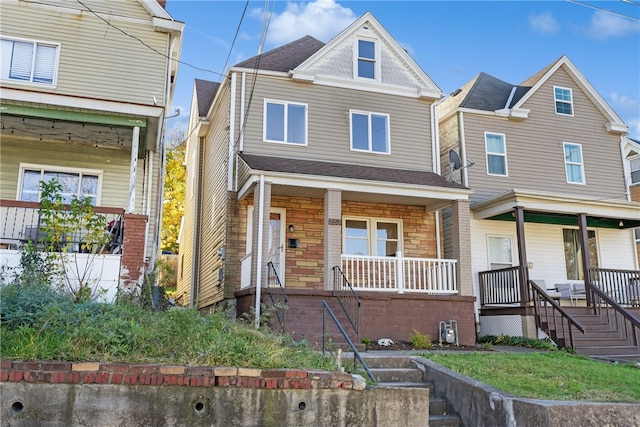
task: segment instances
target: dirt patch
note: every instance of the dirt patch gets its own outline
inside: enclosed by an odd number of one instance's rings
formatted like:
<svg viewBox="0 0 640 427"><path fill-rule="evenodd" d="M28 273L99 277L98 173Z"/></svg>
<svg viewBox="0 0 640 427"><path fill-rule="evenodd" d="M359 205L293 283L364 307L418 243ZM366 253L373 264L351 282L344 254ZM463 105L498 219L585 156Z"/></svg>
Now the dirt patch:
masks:
<svg viewBox="0 0 640 427"><path fill-rule="evenodd" d="M395 341L387 346L381 345L374 341L366 346L366 351L400 350L417 351L425 350L429 351L440 350L469 351L486 351L486 348L477 346L457 346L454 344L443 344L441 347L438 343L432 344L428 349L416 349L411 342L405 341Z"/></svg>

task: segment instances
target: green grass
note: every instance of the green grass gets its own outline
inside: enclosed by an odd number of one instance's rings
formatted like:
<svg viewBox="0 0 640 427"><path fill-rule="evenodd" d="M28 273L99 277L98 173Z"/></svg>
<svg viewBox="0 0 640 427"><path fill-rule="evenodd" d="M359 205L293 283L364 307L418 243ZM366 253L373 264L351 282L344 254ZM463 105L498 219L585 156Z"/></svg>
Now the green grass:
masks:
<svg viewBox="0 0 640 427"><path fill-rule="evenodd" d="M484 352L449 354L441 354L437 352L422 354L423 357L496 388L520 397L549 400L565 400L611 402L640 402L640 369L631 364L609 364L592 360L582 356L574 355L561 351L537 353L519 353L515 354Z"/></svg>
<svg viewBox="0 0 640 427"><path fill-rule="evenodd" d="M6 285L0 287L0 358L27 361L88 361L220 366L237 366L259 368L306 368L334 370L335 363L302 343L297 343L289 336L256 329L246 323L229 321L223 312L203 315L194 310L177 308L162 312L156 312L129 303L123 304L76 303L43 287Z"/></svg>

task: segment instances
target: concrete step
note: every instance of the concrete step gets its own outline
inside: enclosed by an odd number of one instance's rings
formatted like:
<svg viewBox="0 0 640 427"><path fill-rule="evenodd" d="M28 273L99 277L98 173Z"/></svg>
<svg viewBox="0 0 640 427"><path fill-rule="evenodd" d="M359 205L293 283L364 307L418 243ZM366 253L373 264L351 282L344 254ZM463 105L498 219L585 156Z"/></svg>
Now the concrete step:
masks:
<svg viewBox="0 0 640 427"><path fill-rule="evenodd" d="M445 399L437 397L430 397L429 402L429 412L430 416L433 415L447 415L447 403Z"/></svg>
<svg viewBox="0 0 640 427"><path fill-rule="evenodd" d="M403 356L394 356L376 355L372 353L361 353L360 355L370 368L415 368L415 366L409 357Z"/></svg>
<svg viewBox="0 0 640 427"><path fill-rule="evenodd" d="M382 382L378 381L377 385L383 387L395 387L418 388L427 388L433 391L433 385L429 383L423 382Z"/></svg>
<svg viewBox="0 0 640 427"><path fill-rule="evenodd" d="M450 415L446 414L447 415L429 415L429 427L459 427L460 424L459 417L454 415Z"/></svg>
<svg viewBox="0 0 640 427"><path fill-rule="evenodd" d="M386 382L422 382L422 371L416 368L370 368L371 373L373 374L377 381Z"/></svg>

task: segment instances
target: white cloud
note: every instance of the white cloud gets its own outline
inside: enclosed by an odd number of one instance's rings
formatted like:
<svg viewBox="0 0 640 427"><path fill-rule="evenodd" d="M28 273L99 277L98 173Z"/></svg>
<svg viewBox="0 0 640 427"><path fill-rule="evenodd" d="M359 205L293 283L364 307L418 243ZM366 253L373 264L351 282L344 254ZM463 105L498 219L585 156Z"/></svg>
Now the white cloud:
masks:
<svg viewBox="0 0 640 427"><path fill-rule="evenodd" d="M586 29L586 35L592 38L605 40L616 37L620 37L640 32L640 22L634 21L618 16L603 12L595 12L592 17L588 27Z"/></svg>
<svg viewBox="0 0 640 427"><path fill-rule="evenodd" d="M638 99L624 95L621 95L616 92L611 92L611 98L612 102L615 106L620 107L626 109L632 109L638 106Z"/></svg>
<svg viewBox="0 0 640 427"><path fill-rule="evenodd" d="M533 31L540 33L548 34L552 34L558 32L559 26L556 20L553 15L549 12L543 12L543 13L531 15L529 17L529 23Z"/></svg>
<svg viewBox="0 0 640 427"><path fill-rule="evenodd" d="M328 41L358 18L351 9L343 7L333 0L315 0L307 3L288 3L285 11L280 14L274 14L271 20L267 37L267 45L280 45L290 42L306 35L310 35L324 42Z"/></svg>
<svg viewBox="0 0 640 427"><path fill-rule="evenodd" d="M628 136L633 138L636 139L640 139L640 119L631 119L629 120L625 120L625 123L628 125L629 129L629 134Z"/></svg>

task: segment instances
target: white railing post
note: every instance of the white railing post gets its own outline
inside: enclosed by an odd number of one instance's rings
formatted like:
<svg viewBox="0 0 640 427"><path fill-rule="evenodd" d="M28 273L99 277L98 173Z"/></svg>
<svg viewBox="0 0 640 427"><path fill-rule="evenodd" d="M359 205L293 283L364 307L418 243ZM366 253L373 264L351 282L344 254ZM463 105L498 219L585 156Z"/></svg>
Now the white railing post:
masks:
<svg viewBox="0 0 640 427"><path fill-rule="evenodd" d="M402 251L397 251L396 254L396 284L399 295L404 293L404 267L403 269L404 264L402 255Z"/></svg>

